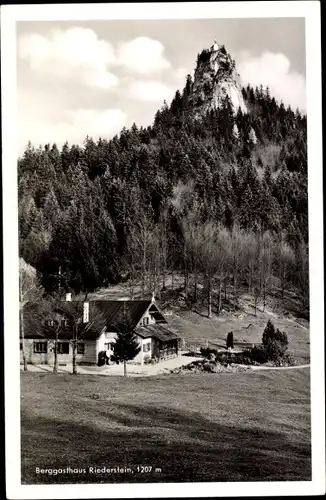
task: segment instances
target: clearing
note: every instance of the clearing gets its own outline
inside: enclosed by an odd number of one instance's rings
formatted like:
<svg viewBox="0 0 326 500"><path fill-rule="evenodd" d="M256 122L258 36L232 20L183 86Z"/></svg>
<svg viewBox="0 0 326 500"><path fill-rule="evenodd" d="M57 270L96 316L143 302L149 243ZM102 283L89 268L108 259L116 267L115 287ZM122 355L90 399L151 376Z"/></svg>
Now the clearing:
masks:
<svg viewBox="0 0 326 500"><path fill-rule="evenodd" d="M310 403L309 370L277 370L240 373L177 375L132 378L42 373L21 373L22 484L45 483L49 484L70 483L236 481L311 481L310 432ZM84 468L84 473L36 474L37 469ZM122 473L105 472L89 473L89 467L104 467L109 468L128 467L132 472ZM146 472L137 472L137 466L153 467Z"/></svg>
<svg viewBox="0 0 326 500"><path fill-rule="evenodd" d="M309 321L299 316L298 312L300 306L297 296L291 292L287 292L285 305L276 295L268 297L267 306L263 312L261 304L254 313L253 298L243 290L236 311L225 301L221 315L213 314L211 319L207 317L207 309L198 303L190 308L185 305L182 299L182 281L181 277L175 277L175 284L181 286L173 292L169 288L157 301L168 322L168 328L181 336L183 340L182 348L192 350L205 346L212 348L225 348L227 332L234 331L234 346L243 347L261 343L263 332L268 320L271 319L275 326L287 334L289 342L289 351L292 351L298 365L310 363L310 342ZM100 300L125 299L130 298L127 284L123 283L118 285L114 285L109 288L104 288L94 293L89 295L90 300L102 299ZM139 286L136 290L136 298L140 292Z"/></svg>

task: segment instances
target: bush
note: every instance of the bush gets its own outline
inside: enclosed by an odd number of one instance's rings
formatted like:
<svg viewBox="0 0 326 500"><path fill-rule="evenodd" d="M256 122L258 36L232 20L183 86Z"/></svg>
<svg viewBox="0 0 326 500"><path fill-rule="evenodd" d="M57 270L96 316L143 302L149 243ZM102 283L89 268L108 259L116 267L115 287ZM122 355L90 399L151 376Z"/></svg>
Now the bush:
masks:
<svg viewBox="0 0 326 500"><path fill-rule="evenodd" d="M266 346L271 342L278 342L283 348L287 348L288 344L288 340L287 336L285 332L281 332L279 329L275 330L275 328L271 320L268 320L268 322L263 333L262 339L262 343L265 347Z"/></svg>
<svg viewBox="0 0 326 500"><path fill-rule="evenodd" d="M233 333L232 331L227 334L227 338L226 345L227 343L227 348L232 348L233 350Z"/></svg>
<svg viewBox="0 0 326 500"><path fill-rule="evenodd" d="M106 359L106 351L103 350L98 353L98 366L102 366L105 365Z"/></svg>
<svg viewBox="0 0 326 500"><path fill-rule="evenodd" d="M145 355L143 359L144 364L150 364L151 362L151 356L149 355Z"/></svg>
<svg viewBox="0 0 326 500"><path fill-rule="evenodd" d="M203 371L209 372L212 373L215 371L215 364L213 363L207 362L202 365Z"/></svg>
<svg viewBox="0 0 326 500"><path fill-rule="evenodd" d="M213 354L215 356L217 355L217 351L216 349L212 349L204 347L201 347L200 350L201 355L206 358Z"/></svg>

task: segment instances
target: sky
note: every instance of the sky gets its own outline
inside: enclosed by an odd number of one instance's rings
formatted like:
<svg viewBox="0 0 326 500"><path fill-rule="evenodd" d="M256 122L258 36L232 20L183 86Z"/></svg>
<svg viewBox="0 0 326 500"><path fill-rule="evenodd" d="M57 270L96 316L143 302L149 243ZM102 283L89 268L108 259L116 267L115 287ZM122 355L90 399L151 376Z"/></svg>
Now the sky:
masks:
<svg viewBox="0 0 326 500"><path fill-rule="evenodd" d="M165 101L170 102L177 89L182 90L188 73L193 76L197 54L204 48L209 48L215 41L224 45L235 61L242 84L269 86L272 96L295 109L306 110L305 18L267 18L243 19L142 20L79 21L59 22L39 21L17 22L17 88L19 151L21 155L29 139L34 145L54 143L61 147L66 140L71 144L81 144L87 135L95 139L112 137L125 126L129 128L134 122L139 126L151 125L155 114Z"/></svg>

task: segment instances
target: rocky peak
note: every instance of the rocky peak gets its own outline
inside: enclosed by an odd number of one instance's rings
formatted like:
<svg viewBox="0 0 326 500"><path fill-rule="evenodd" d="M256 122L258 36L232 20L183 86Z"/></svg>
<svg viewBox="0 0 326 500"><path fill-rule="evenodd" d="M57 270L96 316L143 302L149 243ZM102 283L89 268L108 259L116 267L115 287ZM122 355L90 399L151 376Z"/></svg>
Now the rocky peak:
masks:
<svg viewBox="0 0 326 500"><path fill-rule="evenodd" d="M203 114L212 109L216 109L221 107L226 96L228 96L232 105L234 112L240 107L243 112L248 112L244 102L241 90L240 77L236 70L236 65L234 61L226 50L224 46L219 44L215 41L213 45L209 49L205 49L197 56L197 63L194 75L194 80L191 98L196 110L196 114Z"/></svg>

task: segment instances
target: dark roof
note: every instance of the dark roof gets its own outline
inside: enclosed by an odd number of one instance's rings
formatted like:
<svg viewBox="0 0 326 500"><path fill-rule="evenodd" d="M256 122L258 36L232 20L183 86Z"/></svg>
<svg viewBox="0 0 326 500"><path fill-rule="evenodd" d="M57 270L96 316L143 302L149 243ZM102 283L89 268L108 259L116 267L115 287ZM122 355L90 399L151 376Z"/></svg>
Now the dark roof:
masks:
<svg viewBox="0 0 326 500"><path fill-rule="evenodd" d="M91 317L91 304L98 308L104 316L106 320L107 328L114 328L118 322L122 319L125 313L131 320L135 327L136 326L152 302L149 300L140 300L130 301L132 300L124 301L104 301L90 301L90 319Z"/></svg>
<svg viewBox="0 0 326 500"><path fill-rule="evenodd" d="M136 328L135 331L137 334L143 338L147 338L151 337L156 338L161 341L164 342L172 340L177 340L181 338L180 336L164 327L160 324L155 324L153 325L149 325Z"/></svg>
<svg viewBox="0 0 326 500"><path fill-rule="evenodd" d="M135 328L146 311L152 303L151 300L121 300L117 301L95 300L89 302L89 318L90 324L96 316L100 312L105 321L106 329L114 331L116 326L122 319L125 313L130 318ZM25 334L25 338L33 338L37 339L47 338L51 338L50 334L45 332L42 323L46 316L38 314L43 305L34 306L35 312L26 306L26 314L24 318ZM90 327L84 331L82 337L84 339L96 339L101 332L94 329ZM68 328L60 332L60 339L67 339L71 338L71 330ZM156 314L158 320L166 322L165 318L159 310L156 304L152 304L158 309ZM77 301L64 302L64 308L69 310L70 304L72 309L75 306ZM78 303L82 306L83 300Z"/></svg>

